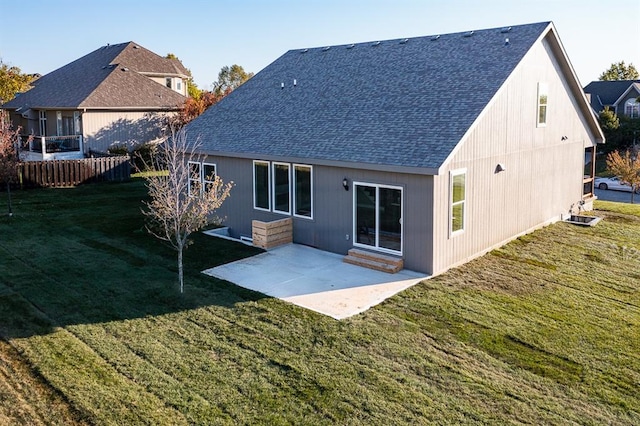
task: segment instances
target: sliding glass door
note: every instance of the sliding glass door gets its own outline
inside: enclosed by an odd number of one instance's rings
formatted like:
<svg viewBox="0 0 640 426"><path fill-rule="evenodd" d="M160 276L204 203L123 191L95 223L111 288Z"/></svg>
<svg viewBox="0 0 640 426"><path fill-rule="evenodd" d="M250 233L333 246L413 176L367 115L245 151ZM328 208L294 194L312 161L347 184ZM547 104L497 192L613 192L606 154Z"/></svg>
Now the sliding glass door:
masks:
<svg viewBox="0 0 640 426"><path fill-rule="evenodd" d="M403 205L402 188L398 187L354 182L354 228L354 245L372 248L397 254L402 254L402 211Z"/></svg>

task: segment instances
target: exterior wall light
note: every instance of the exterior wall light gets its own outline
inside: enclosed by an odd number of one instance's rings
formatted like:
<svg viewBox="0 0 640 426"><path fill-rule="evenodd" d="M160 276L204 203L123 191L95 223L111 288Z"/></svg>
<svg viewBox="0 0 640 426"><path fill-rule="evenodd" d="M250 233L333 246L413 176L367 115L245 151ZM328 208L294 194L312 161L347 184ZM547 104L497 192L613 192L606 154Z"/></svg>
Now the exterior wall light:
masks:
<svg viewBox="0 0 640 426"><path fill-rule="evenodd" d="M342 182L342 185L346 192L347 191L349 190L349 182L347 178L345 177Z"/></svg>
<svg viewBox="0 0 640 426"><path fill-rule="evenodd" d="M506 169L504 165L505 164L500 163L496 165L495 173L499 173L505 171Z"/></svg>

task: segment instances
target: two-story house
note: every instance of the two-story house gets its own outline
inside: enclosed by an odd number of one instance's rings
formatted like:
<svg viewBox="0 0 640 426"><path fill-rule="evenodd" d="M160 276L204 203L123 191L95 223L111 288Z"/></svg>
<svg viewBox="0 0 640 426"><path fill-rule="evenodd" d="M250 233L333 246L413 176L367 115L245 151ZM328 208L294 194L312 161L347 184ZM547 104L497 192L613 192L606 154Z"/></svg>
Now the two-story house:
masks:
<svg viewBox="0 0 640 426"><path fill-rule="evenodd" d="M640 103L637 98L640 98L640 80L618 80L616 81L594 81L588 84L584 89L590 101L591 106L596 114L602 111L607 107L619 116L626 116L630 118L640 118Z"/></svg>
<svg viewBox="0 0 640 426"><path fill-rule="evenodd" d="M179 60L162 57L134 42L127 42L102 47L37 79L30 90L17 96L0 107L9 111L14 126L21 126L23 135L23 157L28 160L80 158L93 151L104 152L114 146L125 146L129 148L159 138L162 127L163 119L166 115L175 113L186 99L188 72Z"/></svg>

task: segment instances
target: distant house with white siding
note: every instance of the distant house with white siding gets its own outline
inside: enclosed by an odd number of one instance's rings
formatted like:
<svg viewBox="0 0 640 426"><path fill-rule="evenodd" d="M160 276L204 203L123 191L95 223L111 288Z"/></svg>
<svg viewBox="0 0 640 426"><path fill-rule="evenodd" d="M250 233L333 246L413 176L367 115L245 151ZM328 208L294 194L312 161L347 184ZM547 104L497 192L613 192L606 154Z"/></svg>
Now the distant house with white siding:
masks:
<svg viewBox="0 0 640 426"><path fill-rule="evenodd" d="M186 99L188 72L179 60L162 57L133 42L104 46L74 61L35 80L31 89L19 95L0 107L9 111L14 126L21 126L25 142L28 134L34 136L28 146L24 147L27 159L51 159L80 158L92 151L104 152L114 146L131 146L153 140L160 136L160 123L163 116L175 112Z"/></svg>
<svg viewBox="0 0 640 426"><path fill-rule="evenodd" d="M252 220L269 221L292 217L294 242L345 255L354 248L403 260L405 268L436 275L546 224L559 220L581 201L588 209L593 199L593 164L584 165L604 138L552 23L543 23L413 38L290 50L185 127L189 138L199 138L206 158L201 170L215 170L224 180L236 183L231 196L218 212L232 236L248 238L252 236Z"/></svg>

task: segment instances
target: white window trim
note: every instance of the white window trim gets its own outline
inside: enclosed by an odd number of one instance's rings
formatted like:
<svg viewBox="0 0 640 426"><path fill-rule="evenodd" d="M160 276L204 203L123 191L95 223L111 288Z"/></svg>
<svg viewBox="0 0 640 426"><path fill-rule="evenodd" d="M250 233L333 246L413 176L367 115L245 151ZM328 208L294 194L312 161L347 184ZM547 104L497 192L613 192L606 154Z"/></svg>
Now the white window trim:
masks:
<svg viewBox="0 0 640 426"><path fill-rule="evenodd" d="M546 127L548 122L549 102L549 89L548 84L543 82L539 82L538 84L536 101L537 105L536 112L536 127ZM540 121L540 112L541 106L545 106L545 121L543 122ZM540 101L541 94L546 96L546 103L542 104Z"/></svg>
<svg viewBox="0 0 640 426"><path fill-rule="evenodd" d="M39 115L40 136L46 137L47 129L47 120L46 111L40 109L39 114Z"/></svg>
<svg viewBox="0 0 640 426"><path fill-rule="evenodd" d="M203 190L205 188L205 184L210 183L214 183L215 179L217 175L217 167L216 163L212 163L204 161L201 164L201 174L202 186ZM209 178L205 175L204 170L205 172L205 166L212 167L214 171L213 177Z"/></svg>
<svg viewBox="0 0 640 426"><path fill-rule="evenodd" d="M452 237L462 234L465 231L467 222L467 168L451 170L449 174L449 210L448 214L449 232L449 236ZM453 228L453 209L454 205L453 198L453 188L454 176L464 175L465 179L465 184L464 191L465 195L463 200L455 203L455 205L461 204L463 205L463 209L462 228L458 230L454 231Z"/></svg>
<svg viewBox="0 0 640 426"><path fill-rule="evenodd" d="M370 182L353 181L352 185L353 199L352 230L353 230L352 239L354 247L359 247L384 253L403 256L404 241L404 234L404 188L400 186L370 183ZM384 188L400 190L401 194L401 217L400 221L401 227L401 237L400 251L398 251L382 247L379 247L379 223L380 223L378 203L379 203L379 188ZM376 233L375 246L363 244L357 242L357 193L356 186L367 186L376 188L376 207L375 211L377 228Z"/></svg>
<svg viewBox="0 0 640 426"><path fill-rule="evenodd" d="M193 195L191 188L191 183L194 182L198 182L200 185L200 190L202 193L202 164L201 162L193 161L188 161L188 195L191 197L195 196ZM198 179L194 179L191 174L191 165L194 164L198 166Z"/></svg>
<svg viewBox="0 0 640 426"><path fill-rule="evenodd" d="M635 98L631 98L626 101L624 105L625 111L624 113L630 118L638 118L640 114L640 104Z"/></svg>
<svg viewBox="0 0 640 426"><path fill-rule="evenodd" d="M313 166L304 164L297 164L293 163L293 181L292 185L293 205L293 212L294 217L302 218L304 219L313 220L314 210L314 197L313 195L314 191ZM300 215L295 213L297 210L297 203L296 196L297 192L296 189L297 185L296 176L296 168L305 168L309 169L310 173L310 193L311 209L310 216Z"/></svg>
<svg viewBox="0 0 640 426"><path fill-rule="evenodd" d="M291 164L283 162L275 162L275 161L271 163L271 195L272 199L271 204L273 212L276 213L288 215L291 215L292 205L292 196L291 191L292 187L291 170ZM281 210L277 210L276 207L277 203L276 202L276 166L286 166L288 179L287 183L288 189L288 211Z"/></svg>
<svg viewBox="0 0 640 426"><path fill-rule="evenodd" d="M269 161L259 160L253 160L252 172L253 176L253 208L257 210L271 212L271 167ZM267 165L267 187L268 195L267 199L269 204L267 208L260 207L256 206L256 164Z"/></svg>

